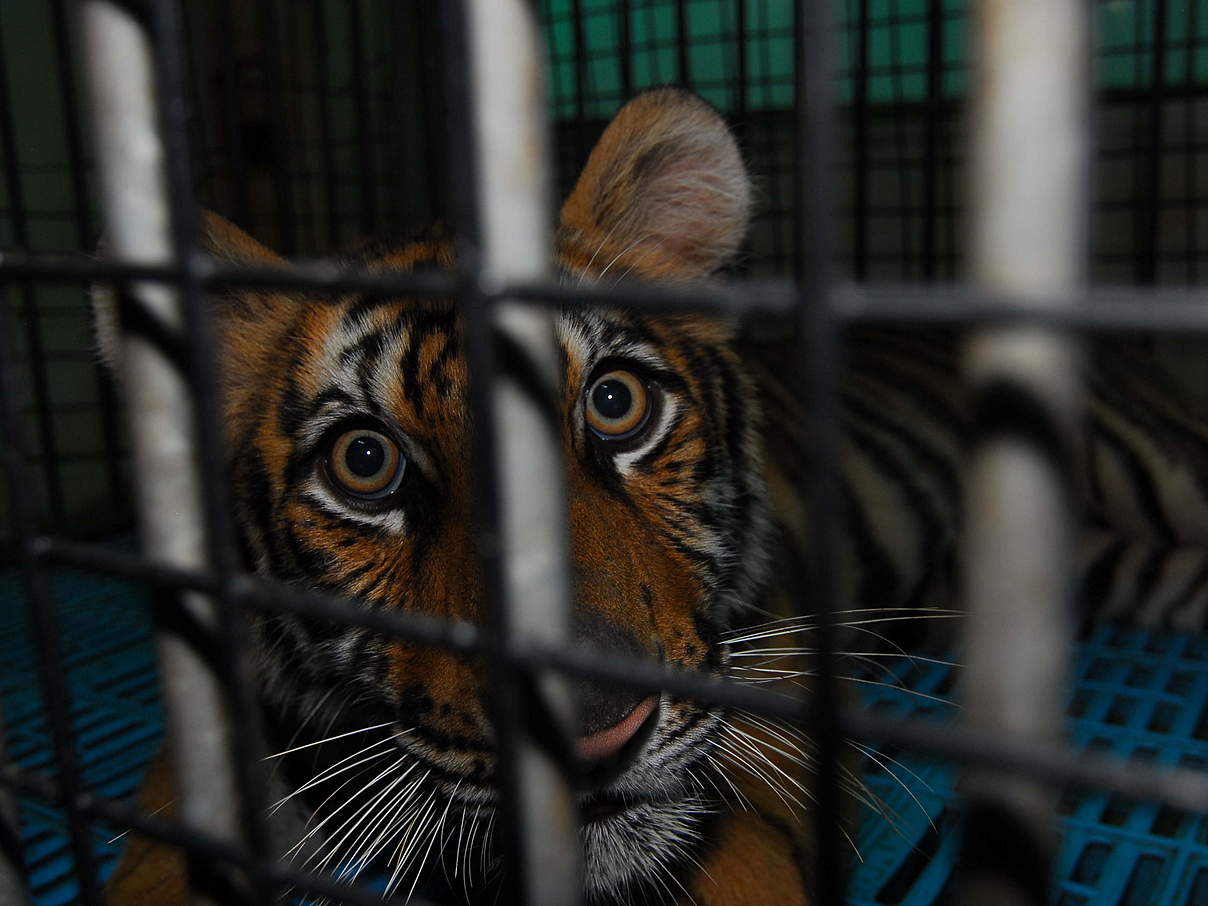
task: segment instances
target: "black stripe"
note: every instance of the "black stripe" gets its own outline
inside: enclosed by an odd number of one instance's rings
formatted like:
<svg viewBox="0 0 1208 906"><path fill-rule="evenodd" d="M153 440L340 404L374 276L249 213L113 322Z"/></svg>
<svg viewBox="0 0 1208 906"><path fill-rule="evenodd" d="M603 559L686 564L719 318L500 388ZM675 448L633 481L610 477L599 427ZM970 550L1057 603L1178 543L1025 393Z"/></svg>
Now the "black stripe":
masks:
<svg viewBox="0 0 1208 906"><path fill-rule="evenodd" d="M1175 542L1175 534L1168 522L1154 482L1154 474L1126 443L1107 424L1097 420L1092 427L1092 444L1101 443L1108 448L1114 462L1122 468L1128 477L1133 498L1141 510L1158 540L1168 543Z"/></svg>
<svg viewBox="0 0 1208 906"><path fill-rule="evenodd" d="M1165 613L1161 615L1161 621L1168 624L1172 617L1189 604L1192 599L1208 580L1208 555L1205 555L1199 567L1183 590L1179 593L1178 597L1169 604ZM1196 627L1202 630L1204 626Z"/></svg>
<svg viewBox="0 0 1208 906"><path fill-rule="evenodd" d="M1070 446L1053 413L1028 387L1007 378L995 378L987 382L977 390L973 397L971 442L986 443L1000 439L1009 439L1029 445L1048 461L1060 480L1060 486L1068 491L1075 486L1071 465L1072 461Z"/></svg>
<svg viewBox="0 0 1208 906"><path fill-rule="evenodd" d="M904 584L891 557L879 544L869 524L867 516L847 481L842 481L840 485L840 495L844 508L845 531L839 534L838 541L849 543L859 578L857 597L857 606L884 606L884 597L887 589L891 595Z"/></svg>
<svg viewBox="0 0 1208 906"><path fill-rule="evenodd" d="M956 462L936 451L934 447L928 445L920 432L907 429L900 424L890 420L866 401L849 395L843 395L843 405L854 415L892 437L911 452L939 482L955 510L961 498L961 482Z"/></svg>
<svg viewBox="0 0 1208 906"><path fill-rule="evenodd" d="M869 431L857 428L853 424L846 432L856 442L861 453L872 461L875 468L890 479L889 483L897 487L905 501L910 516L917 524L917 529L911 533L912 539L920 544L921 561L918 565L921 572L930 572L932 566L937 560L937 549L948 541L947 521L936 512L935 505L927 493L916 483L909 463L903 464L897 460L890 446L881 442Z"/></svg>
<svg viewBox="0 0 1208 906"><path fill-rule="evenodd" d="M1089 621L1103 609L1103 603L1115 586L1116 572L1121 563L1123 554L1129 545L1124 538L1116 538L1097 554L1084 571L1081 582L1081 596L1085 620Z"/></svg>

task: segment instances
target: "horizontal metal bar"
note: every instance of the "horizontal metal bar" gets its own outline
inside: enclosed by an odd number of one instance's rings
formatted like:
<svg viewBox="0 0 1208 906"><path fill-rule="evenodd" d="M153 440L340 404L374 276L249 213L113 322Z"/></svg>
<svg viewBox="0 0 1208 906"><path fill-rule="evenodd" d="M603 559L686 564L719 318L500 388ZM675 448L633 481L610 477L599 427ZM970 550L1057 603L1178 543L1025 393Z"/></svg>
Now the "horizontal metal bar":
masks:
<svg viewBox="0 0 1208 906"><path fill-rule="evenodd" d="M543 645L530 641L515 641L501 653L510 664L535 669L548 668L603 680L633 688L670 691L715 704L761 711L771 716L799 719L803 702L798 698L713 677L664 668L650 661L581 647ZM436 619L419 613L372 611L352 599L273 584L249 575L233 579L235 598L252 609L275 613L289 613L339 621L388 636L465 653L480 653L491 643L477 626L468 623ZM213 593L218 580L204 572L145 562L141 557L81 544L40 537L31 546L36 557L59 564L101 571L161 587L171 587Z"/></svg>
<svg viewBox="0 0 1208 906"><path fill-rule="evenodd" d="M928 754L1029 772L1048 782L1109 789L1134 798L1150 800L1184 810L1208 812L1208 774L1181 769L1155 769L1151 764L1077 753L1066 746L1007 743L995 734L965 730L916 719L895 719L850 708L839 712L843 734L852 738L897 744ZM669 670L649 661L583 647L557 648L531 644L511 646L505 654L518 668L551 669L639 689L664 690L700 701L750 711L800 723L803 713L801 698L700 674ZM250 607L273 612L289 612L342 621L388 635L468 653L479 651L481 634L475 625L434 619L418 614L369 611L349 599L264 583L250 577L237 582L238 598ZM134 580L208 591L214 580L202 573L146 563L136 556L82 544L41 537L34 544L34 554L51 562L110 573Z"/></svg>
<svg viewBox="0 0 1208 906"><path fill-rule="evenodd" d="M1202 288L1178 287L1134 289L1126 287L1094 287L1080 291L1059 308L1041 309L1019 300L961 284L915 285L875 284L838 286L829 298L836 317L848 323L905 322L954 325L1025 324L1068 329L1119 331L1137 330L1170 331L1208 331L1208 291Z"/></svg>
<svg viewBox="0 0 1208 906"><path fill-rule="evenodd" d="M853 739L884 742L965 764L974 763L1027 775L1054 785L1067 785L1082 789L1107 790L1131 799L1146 801L1195 814L1208 812L1208 772L1180 767L1159 768L1148 762L1076 751L1070 746L1007 738L998 733L964 727L959 728L916 719L893 718L880 713L848 709L840 712L844 734Z"/></svg>
<svg viewBox="0 0 1208 906"><path fill-rule="evenodd" d="M1133 288L1125 286L1088 287L1060 311L1038 310L1020 301L960 284L839 283L829 295L833 316L845 323L914 322L933 324L1031 323L1070 329L1113 330L1208 331L1208 290L1194 287ZM793 309L794 289L789 281L771 280L709 285L687 289L624 283L608 287L524 283L489 287L485 295L492 300L517 298L549 305L582 304L635 307L659 311L707 311L787 313ZM380 274L317 261L284 268L249 268L218 265L203 257L193 265L197 279L207 288L291 289L318 293L357 292L425 297L454 297L463 279L450 272ZM186 274L179 267L124 264L70 255L31 255L0 252L0 280L32 279L52 283L80 283L133 281L178 283Z"/></svg>
<svg viewBox="0 0 1208 906"><path fill-rule="evenodd" d="M254 877L273 886L287 886L352 906L382 906L382 893L361 886L333 883L330 876L322 876L295 869L281 862L256 859L245 848L230 844L211 834L191 829L177 821L149 816L139 809L103 797L86 794L73 797L69 803L61 787L50 775L9 763L0 765L0 786L13 789L23 794L38 797L58 807L70 806L90 819L129 828L133 831L196 855L208 861L227 863L242 868ZM430 902L415 896L407 900L409 906L431 906Z"/></svg>

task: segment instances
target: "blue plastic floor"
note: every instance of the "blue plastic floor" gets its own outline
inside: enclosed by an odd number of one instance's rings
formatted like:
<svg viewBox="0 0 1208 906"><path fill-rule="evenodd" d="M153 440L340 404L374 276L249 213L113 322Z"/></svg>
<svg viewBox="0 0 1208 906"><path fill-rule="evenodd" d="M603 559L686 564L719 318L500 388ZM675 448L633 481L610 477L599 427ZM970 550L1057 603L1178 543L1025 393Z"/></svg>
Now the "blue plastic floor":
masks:
<svg viewBox="0 0 1208 906"><path fill-rule="evenodd" d="M162 731L149 612L144 596L127 582L63 569L55 574L53 584L72 695L74 726L84 780L90 792L121 799L134 794L145 766L154 753ZM0 572L0 677L8 758L25 767L53 771L53 750L40 695L34 659L24 631L22 590L15 571L5 570ZM39 906L76 903L76 888L62 814L37 800L23 800L20 804L21 829L35 902ZM104 873L111 871L121 844L106 845L117 831L97 826L94 831Z"/></svg>
<svg viewBox="0 0 1208 906"><path fill-rule="evenodd" d="M1076 687L1068 709L1071 740L1081 748L1201 769L1208 765L1208 637L1171 633L1154 633L1104 625L1079 644L1075 662ZM1061 798L1062 842L1056 866L1057 887L1052 900L1058 906L1208 906L1208 819L1100 793L1067 794ZM945 902L957 839L953 767L915 756L880 750L867 768L865 780L893 811L896 821L864 821L856 843L864 861L854 871L848 893L851 906L925 906ZM902 658L889 666L902 686L925 695L947 697L953 676L951 667ZM947 722L955 709L899 690L876 687L864 693L872 708L896 715L919 714Z"/></svg>
<svg viewBox="0 0 1208 906"><path fill-rule="evenodd" d="M132 794L162 732L147 609L143 596L131 584L63 569L54 581L73 697L75 722L86 784L98 794L121 798ZM1072 738L1083 747L1194 767L1208 766L1208 638L1101 627L1077 649L1077 687L1070 706ZM1088 793L1062 799L1063 830L1054 906L1208 906L1208 819ZM952 873L956 834L952 767L890 750L868 756L865 780L893 818L864 821L854 842L862 857L851 877L848 900L854 906L929 906L942 901ZM0 683L10 758L27 767L50 768L52 756L31 653L24 635L20 584L12 571L0 571ZM21 806L22 831L36 904L50 906L75 902L75 888L62 817L41 803L25 800ZM954 670L945 664L901 659L886 661L878 678L892 679L922 696L882 686L863 687L870 707L894 714L921 714L947 722L955 709L934 700L948 697ZM107 844L115 831L97 827L95 835L104 873L111 871L121 843Z"/></svg>

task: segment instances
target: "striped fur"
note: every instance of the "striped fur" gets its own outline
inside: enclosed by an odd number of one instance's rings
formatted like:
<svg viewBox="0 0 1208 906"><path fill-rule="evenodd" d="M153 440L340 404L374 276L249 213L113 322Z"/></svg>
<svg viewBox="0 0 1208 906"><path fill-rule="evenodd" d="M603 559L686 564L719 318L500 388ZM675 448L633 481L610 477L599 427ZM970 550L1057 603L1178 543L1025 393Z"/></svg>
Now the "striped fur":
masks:
<svg viewBox="0 0 1208 906"><path fill-rule="evenodd" d="M575 608L592 641L688 669L801 682L808 673L807 652L785 622L741 630L784 610L792 593L782 557L799 558L808 520L797 494L812 450L799 422L798 369L791 343L756 342L726 319L564 307L555 318L564 369L559 412L568 471ZM221 345L232 486L249 566L265 577L355 597L365 606L480 622L482 591L477 561L461 317L451 303L352 295L328 300L262 291L213 298ZM386 864L397 890L445 886L452 900L489 896L497 880L495 759L478 662L313 619L274 615L256 624L262 699L277 748L281 849L299 863L353 877L367 864ZM581 798L586 815L608 800L614 808L584 825L585 894L592 903L808 904L811 837L804 815L812 748L806 735L664 695L652 737L619 775ZM958 385L954 337L944 332L870 327L848 335L841 391L839 581L842 608L947 604L961 507L959 456L970 429ZM1208 595L1208 511L1200 455L1208 438L1199 419L1132 346L1105 344L1093 367L1080 457L1089 522L1082 565L1104 615L1140 614L1152 621L1201 626ZM749 215L750 189L733 140L715 112L691 95L665 89L638 97L610 125L561 214L557 265L572 280L642 279L680 283L705 279L739 248ZM351 499L331 483L332 435L364 423L397 439L407 462L403 485L384 504ZM641 375L655 402L641 432L623 442L602 441L585 424L585 395L600 371L620 367ZM447 268L455 262L449 237L437 231L364 249L352 265L384 270ZM182 891L180 862L138 842L110 889L110 903L134 903L150 889ZM237 263L281 263L223 219L208 215L202 223L210 252ZM741 644L766 634L785 641L766 661L741 661Z"/></svg>
<svg viewBox="0 0 1208 906"><path fill-rule="evenodd" d="M248 565L259 574L289 584L351 596L367 607L482 622L482 582L478 568L465 359L459 310L449 302L362 296L319 298L265 291L224 294L212 299L219 339L233 498ZM727 649L721 633L744 614L775 605L771 580L772 525L763 475L760 406L726 320L567 306L554 319L564 369L559 410L565 452L577 626L588 643L691 670L724 673ZM255 623L259 678L281 793L274 815L283 852L301 865L352 877L371 863L393 872L392 890L448 886L450 895L478 896L498 882L495 757L479 662L317 619L275 614ZM751 754L767 733L700 704L663 695L649 738L623 770L583 794L584 893L591 902L806 903L800 872L808 841L800 816L800 765ZM562 213L556 263L573 280L643 279L686 283L706 278L733 255L747 226L750 192L736 145L717 113L691 94L667 90L644 95L627 106L605 134ZM333 441L361 425L395 440L407 465L398 490L383 500L356 498L334 479ZM652 402L639 431L616 442L588 428L586 396L600 375L616 368L637 376ZM352 266L400 271L451 267L454 246L440 230L362 249ZM279 264L280 260L221 218L206 214L201 226L210 253L234 263ZM158 882L147 873L178 874L181 866L149 858L139 843L110 889L110 903L128 902ZM113 312L99 305L102 328Z"/></svg>
<svg viewBox="0 0 1208 906"><path fill-rule="evenodd" d="M1079 601L1084 620L1118 619L1148 625L1203 630L1208 554L1208 423L1202 409L1135 338L1096 338L1087 345L1080 419L1072 450L1074 473L1073 504L1081 510L1083 525L1075 571L1082 579ZM861 327L845 335L842 375L839 382L841 528L837 567L844 607L950 606L953 602L954 562L960 531L962 451L969 437L970 417L958 365L958 336L942 329ZM770 357L763 348L746 353L769 410L791 411L799 388L788 342L776 344L781 358ZM768 437L771 482L782 488L801 481L798 466L809 461L809 443L792 420Z"/></svg>

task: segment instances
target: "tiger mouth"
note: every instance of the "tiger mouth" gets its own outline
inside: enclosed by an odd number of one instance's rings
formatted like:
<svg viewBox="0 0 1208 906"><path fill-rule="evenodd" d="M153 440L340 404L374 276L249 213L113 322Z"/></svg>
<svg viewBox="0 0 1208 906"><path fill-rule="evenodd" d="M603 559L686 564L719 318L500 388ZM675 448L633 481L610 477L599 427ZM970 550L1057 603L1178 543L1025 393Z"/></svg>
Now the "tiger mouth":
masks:
<svg viewBox="0 0 1208 906"><path fill-rule="evenodd" d="M661 702L656 702L650 712L626 742L613 754L605 758L595 759L589 762L580 762L580 785L589 790L600 790L617 779L637 758L648 742L661 719L663 708Z"/></svg>
<svg viewBox="0 0 1208 906"><path fill-rule="evenodd" d="M636 806L653 803L651 799L627 797L622 795L606 791L602 791L591 795L582 800L580 808L581 819L584 825L588 825L602 822L614 817Z"/></svg>

